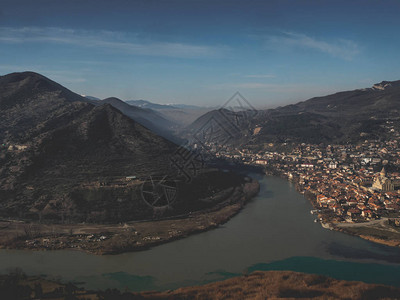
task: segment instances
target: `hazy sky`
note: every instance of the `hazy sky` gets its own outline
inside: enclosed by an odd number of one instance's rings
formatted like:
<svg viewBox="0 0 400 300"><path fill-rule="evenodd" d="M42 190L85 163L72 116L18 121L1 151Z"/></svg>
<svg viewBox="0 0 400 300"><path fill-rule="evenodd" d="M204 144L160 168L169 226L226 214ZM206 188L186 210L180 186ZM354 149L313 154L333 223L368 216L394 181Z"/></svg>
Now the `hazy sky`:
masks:
<svg viewBox="0 0 400 300"><path fill-rule="evenodd" d="M224 103L234 92L239 91L256 107L272 107L338 91L366 87L383 80L400 80L400 0L322 1L283 0L275 1L211 1L177 0L111 1L1 0L0 13L0 75L16 71L32 70L45 75L78 93L104 98L114 96L124 99L145 99L160 103L186 103L204 105L218 105Z"/></svg>

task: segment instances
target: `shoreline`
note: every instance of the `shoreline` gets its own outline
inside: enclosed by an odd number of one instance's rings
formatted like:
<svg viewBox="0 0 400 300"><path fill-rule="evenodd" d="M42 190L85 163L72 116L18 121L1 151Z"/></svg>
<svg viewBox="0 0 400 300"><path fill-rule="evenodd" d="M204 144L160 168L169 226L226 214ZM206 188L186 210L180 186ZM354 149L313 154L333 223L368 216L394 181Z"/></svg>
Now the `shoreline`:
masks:
<svg viewBox="0 0 400 300"><path fill-rule="evenodd" d="M258 181L252 180L234 188L230 196L215 206L206 210L190 213L185 217L179 216L161 220L147 221L134 221L121 224L52 224L26 223L19 221L0 221L0 249L31 250L76 250L98 255L107 255L146 250L152 247L170 242L213 229L225 223L241 211L244 205L258 194L260 186Z"/></svg>
<svg viewBox="0 0 400 300"><path fill-rule="evenodd" d="M317 213L318 220L323 219L320 221L318 221L324 229L334 230L340 232L361 238L375 243L392 247L400 247L400 240L390 240L382 238L382 236L376 236L369 234L359 234L356 232L344 227L339 227L343 224L350 224L346 222L336 222L336 223L326 219L328 217L326 213ZM277 176L287 180L288 181L292 181L295 185L296 190L301 194L311 203L312 207L316 210L322 209L317 205L315 195L311 192L303 190L298 183L296 179L291 180L287 177L274 169L272 170L266 170L265 174L271 176ZM361 223L351 223L356 230L365 231L369 229L374 229L374 227L369 227L370 223L368 222Z"/></svg>

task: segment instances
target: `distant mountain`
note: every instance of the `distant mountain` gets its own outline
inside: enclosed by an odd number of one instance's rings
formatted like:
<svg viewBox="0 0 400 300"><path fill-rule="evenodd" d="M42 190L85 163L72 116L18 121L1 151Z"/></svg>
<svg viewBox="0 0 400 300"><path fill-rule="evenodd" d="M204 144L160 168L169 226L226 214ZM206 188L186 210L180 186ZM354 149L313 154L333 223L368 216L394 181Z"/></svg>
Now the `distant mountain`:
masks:
<svg viewBox="0 0 400 300"><path fill-rule="evenodd" d="M134 120L140 124L161 136L180 144L182 141L173 135L171 131L177 126L177 124L167 119L160 113L152 109L139 107L127 104L127 103L119 99L114 97L110 97L103 100L98 101L93 104L100 105L106 103L111 105L119 110L127 116Z"/></svg>
<svg viewBox="0 0 400 300"><path fill-rule="evenodd" d="M125 102L131 105L137 106L139 107L152 109L156 110L173 109L203 109L206 107L194 106L196 105L178 104L161 104L153 103L149 101L145 100L127 100Z"/></svg>
<svg viewBox="0 0 400 300"><path fill-rule="evenodd" d="M211 109L209 110L216 108L214 107L206 107L193 105L183 104L171 104L169 105L175 108L182 109L195 109L193 110L202 109Z"/></svg>
<svg viewBox="0 0 400 300"><path fill-rule="evenodd" d="M138 107L152 109L156 110L163 109L175 109L175 107L171 105L160 104L149 102L151 101L143 100L128 100L124 102L128 103L130 105L136 106Z"/></svg>
<svg viewBox="0 0 400 300"><path fill-rule="evenodd" d="M286 142L291 141L317 143L340 142L338 143L355 142L368 138L377 139L388 139L393 138L393 130L387 130L386 122L392 122L395 132L400 129L400 81L383 81L370 88L341 92L326 96L313 98L299 103L273 109L259 111L249 122L239 126L240 138L234 139L235 143L250 143L261 144L267 142ZM235 123L240 113L232 114L230 118L222 118L215 110L201 117L191 124L188 128L190 132L195 132L204 127L204 123L214 115L218 117L219 122L225 126ZM222 139L227 137L222 134Z"/></svg>
<svg viewBox="0 0 400 300"><path fill-rule="evenodd" d="M86 98L90 100L94 100L97 101L102 99L93 96L83 95L81 95L81 96Z"/></svg>
<svg viewBox="0 0 400 300"><path fill-rule="evenodd" d="M169 120L175 124L175 131L180 131L182 126L187 126L203 114L209 111L213 110L213 108L201 107L193 105L179 104L157 104L144 100L129 100L125 102L138 107L151 109L156 111L160 113L165 118Z"/></svg>
<svg viewBox="0 0 400 300"><path fill-rule="evenodd" d="M205 168L188 184L179 179L178 168L171 168L171 159L176 153L178 146L153 132L136 121L122 113L125 103L118 109L113 106L122 105L118 99L108 99L101 105L93 105L93 101L76 94L53 81L39 74L31 72L0 75L0 217L39 220L43 222L118 222L152 218L157 210L144 201L141 186L152 176L149 187L155 187L154 193L158 194L159 186L153 184L155 179L169 176L174 179L172 186L179 192L173 205L161 212L168 215L181 214L215 205L202 200L217 192L242 183L242 177ZM141 108L130 107L127 113L142 112ZM128 175L132 181L127 181Z"/></svg>
<svg viewBox="0 0 400 300"><path fill-rule="evenodd" d="M171 109L157 110L167 118L173 121L179 125L177 129L178 132L182 131L182 129L186 126L187 126L193 122L199 117L213 109L209 108L177 108L175 109Z"/></svg>

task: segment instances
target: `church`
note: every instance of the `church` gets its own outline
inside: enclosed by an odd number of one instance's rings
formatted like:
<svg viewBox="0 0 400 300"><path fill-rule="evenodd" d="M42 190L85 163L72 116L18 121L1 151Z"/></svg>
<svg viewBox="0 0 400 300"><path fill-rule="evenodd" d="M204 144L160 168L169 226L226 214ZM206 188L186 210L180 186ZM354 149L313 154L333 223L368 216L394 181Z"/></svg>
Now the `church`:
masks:
<svg viewBox="0 0 400 300"><path fill-rule="evenodd" d="M383 167L380 173L377 174L372 185L372 189L376 191L384 192L388 192L393 191L398 188L400 187L400 182L397 180L393 180L387 177L387 173L386 172L385 167Z"/></svg>

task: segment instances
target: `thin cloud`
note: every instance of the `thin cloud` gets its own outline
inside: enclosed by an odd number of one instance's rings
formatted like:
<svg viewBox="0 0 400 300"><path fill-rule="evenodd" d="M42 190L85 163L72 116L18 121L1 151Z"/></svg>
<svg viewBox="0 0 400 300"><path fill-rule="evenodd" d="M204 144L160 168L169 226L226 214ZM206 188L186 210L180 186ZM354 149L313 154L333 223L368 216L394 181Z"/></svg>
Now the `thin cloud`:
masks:
<svg viewBox="0 0 400 300"><path fill-rule="evenodd" d="M330 41L323 40L314 38L304 34L292 32L282 32L281 35L273 35L266 37L265 43L268 48L280 49L285 48L300 48L309 49L321 52L327 54L331 56L340 58L346 60L352 60L356 55L360 53L359 47L354 41L343 39L338 39Z"/></svg>
<svg viewBox="0 0 400 300"><path fill-rule="evenodd" d="M163 56L188 58L205 57L220 57L228 52L229 48L225 46L220 46L198 45L183 43L140 40L134 35L129 35L123 32L78 30L50 27L24 27L20 28L10 27L0 27L0 42L7 43L30 43L41 42L66 44L84 47L98 48L135 55Z"/></svg>
<svg viewBox="0 0 400 300"><path fill-rule="evenodd" d="M275 87L275 85L263 83L239 83L241 84L237 84L236 86L241 89L268 89L274 87Z"/></svg>
<svg viewBox="0 0 400 300"><path fill-rule="evenodd" d="M215 84L207 87L210 89L215 90L259 90L264 92L285 93L307 93L314 92L314 95L322 94L336 91L331 87L327 86L311 85L299 83L274 83L252 82L243 82L239 83L225 83Z"/></svg>
<svg viewBox="0 0 400 300"><path fill-rule="evenodd" d="M280 88L278 89L283 89L288 87L288 85L272 84L268 83L252 82L243 82L241 83L227 83L215 84L210 86L211 89L270 89L274 89Z"/></svg>
<svg viewBox="0 0 400 300"><path fill-rule="evenodd" d="M248 78L276 78L276 76L271 74L249 74L251 75L246 75L243 77Z"/></svg>

